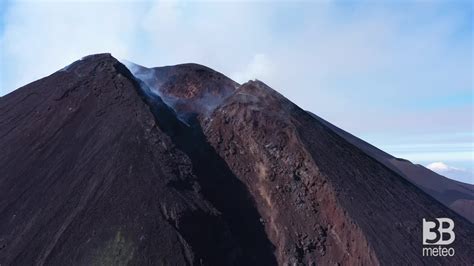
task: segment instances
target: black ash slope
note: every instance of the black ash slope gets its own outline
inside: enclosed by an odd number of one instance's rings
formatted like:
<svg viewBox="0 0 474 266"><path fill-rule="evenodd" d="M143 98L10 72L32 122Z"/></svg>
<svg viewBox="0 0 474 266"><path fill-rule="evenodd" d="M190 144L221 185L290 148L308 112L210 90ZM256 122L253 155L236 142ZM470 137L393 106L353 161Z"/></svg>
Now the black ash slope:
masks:
<svg viewBox="0 0 474 266"><path fill-rule="evenodd" d="M425 263L472 264L472 225L364 151L259 81L239 85L222 74L200 65L190 64L149 69L135 65L134 76L120 63L108 54L87 57L50 76L30 84L0 99L0 168L3 172L0 178L0 264L27 265L99 265L223 265L350 264L402 264ZM425 258L421 256L421 218L450 217L456 221L455 258Z"/></svg>
<svg viewBox="0 0 474 266"><path fill-rule="evenodd" d="M1 175L0 186L0 265L24 265L131 264L135 265L158 264L182 265L191 264L240 264L249 260L242 251L246 249L238 241L220 212L202 195L200 186L192 170L192 162L156 124L156 120L140 94L139 84L125 67L108 54L88 56L64 70L28 85L0 99L0 145L2 149L0 156ZM187 184L184 188L178 184Z"/></svg>

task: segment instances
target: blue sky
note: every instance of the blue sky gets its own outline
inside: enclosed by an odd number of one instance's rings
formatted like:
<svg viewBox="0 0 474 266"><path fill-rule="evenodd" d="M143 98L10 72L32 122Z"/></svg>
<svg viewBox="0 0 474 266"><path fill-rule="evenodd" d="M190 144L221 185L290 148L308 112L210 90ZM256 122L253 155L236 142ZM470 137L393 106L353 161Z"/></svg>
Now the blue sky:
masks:
<svg viewBox="0 0 474 266"><path fill-rule="evenodd" d="M236 1L207 2L155 1L0 1L0 95L47 75L88 54L109 51L116 57L148 66L170 65L187 62L201 63L222 72L239 82L257 78L265 82L302 107L319 115L346 130L372 143L393 154L424 165L440 162L447 166L434 169L448 176L474 184L473 75L473 1L306 1L302 2Z"/></svg>

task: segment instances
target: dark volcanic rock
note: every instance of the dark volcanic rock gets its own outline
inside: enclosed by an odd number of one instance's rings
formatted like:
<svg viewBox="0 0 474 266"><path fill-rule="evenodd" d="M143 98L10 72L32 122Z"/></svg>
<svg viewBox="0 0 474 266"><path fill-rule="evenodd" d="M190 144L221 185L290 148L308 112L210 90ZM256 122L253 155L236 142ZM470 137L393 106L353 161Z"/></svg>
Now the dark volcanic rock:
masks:
<svg viewBox="0 0 474 266"><path fill-rule="evenodd" d="M395 157L382 151L368 143L333 125L314 114L309 113L315 118L344 139L387 167L396 172L422 189L433 197L470 221L474 223L474 185L468 184L454 180L449 179L434 172L420 165L414 164L407 160Z"/></svg>
<svg viewBox="0 0 474 266"><path fill-rule="evenodd" d="M180 117L186 120L196 114L208 114L213 110L235 91L239 84L228 78L222 74L204 66L196 64L184 64L173 66L169 66L152 68L148 68L129 62L126 63L136 77L143 81L150 89L158 95L170 106L175 110Z"/></svg>
<svg viewBox="0 0 474 266"><path fill-rule="evenodd" d="M135 65L130 66L134 76L109 54L87 57L50 76L30 84L0 99L0 166L3 172L0 178L0 265L80 265L84 264L177 265L201 264L208 265L313 265L436 264L467 265L472 263L474 230L472 224L440 203L368 153L261 82L251 81L241 86L221 74L203 66L190 64L150 69ZM449 217L455 221L455 257L422 257L422 218Z"/></svg>
<svg viewBox="0 0 474 266"><path fill-rule="evenodd" d="M253 81L243 85L212 114L211 118L204 121L207 135L212 143L231 167L234 173L242 179L254 196L265 221L268 235L277 248L276 255L280 263L294 262L332 264L408 264L439 263L443 258L422 257L421 222L423 218L452 217L456 225L456 258L444 258L446 263L470 264L473 245L469 240L474 236L472 224L455 214L394 172L388 169L331 131L324 125L261 82Z"/></svg>
<svg viewBox="0 0 474 266"><path fill-rule="evenodd" d="M2 150L0 161L2 171L0 185L0 265L15 265L128 264L140 265L153 264L183 265L188 264L234 264L243 260L241 250L218 210L202 196L200 186L192 172L192 163L184 153L176 149L170 138L159 129L151 112L138 93L138 85L128 70L111 56L106 54L87 57L64 70L28 85L0 99L0 138Z"/></svg>

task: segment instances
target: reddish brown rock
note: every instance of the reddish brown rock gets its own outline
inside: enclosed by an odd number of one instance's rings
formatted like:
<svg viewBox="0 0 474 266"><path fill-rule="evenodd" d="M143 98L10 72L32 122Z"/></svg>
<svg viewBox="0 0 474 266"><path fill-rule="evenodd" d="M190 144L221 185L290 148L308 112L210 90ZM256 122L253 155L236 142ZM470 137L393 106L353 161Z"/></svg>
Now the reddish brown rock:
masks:
<svg viewBox="0 0 474 266"><path fill-rule="evenodd" d="M308 265L312 263L353 265L358 264L395 264L452 263L469 263L473 245L468 241L473 235L472 224L457 215L394 172L384 166L331 131L324 125L261 82L253 81L243 85L204 121L205 132L212 144L231 167L232 171L244 181L255 198L265 223L265 228L272 242L277 248L275 253L280 264L300 262ZM428 217L453 217L457 227L455 248L458 258L422 258L421 220Z"/></svg>
<svg viewBox="0 0 474 266"><path fill-rule="evenodd" d="M433 264L468 265L472 263L474 229L472 224L439 202L362 148L356 145L322 121L312 116L261 82L251 81L241 86L221 74L203 66L192 64L150 69L131 65L134 76L121 64L108 54L87 57L62 70L0 98L0 168L3 172L0 178L0 264L27 265L129 264L134 265L265 265L286 264L320 265ZM455 257L423 257L421 233L422 218L449 217L455 221ZM465 206L464 202L453 201L454 205Z"/></svg>

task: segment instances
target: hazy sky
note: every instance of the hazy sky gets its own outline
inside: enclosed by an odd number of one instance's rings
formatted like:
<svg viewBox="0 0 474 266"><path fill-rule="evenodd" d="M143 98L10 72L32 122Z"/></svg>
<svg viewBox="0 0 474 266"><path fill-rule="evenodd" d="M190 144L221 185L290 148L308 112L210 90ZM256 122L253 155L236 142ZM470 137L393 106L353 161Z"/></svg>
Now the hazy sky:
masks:
<svg viewBox="0 0 474 266"><path fill-rule="evenodd" d="M474 184L473 74L473 1L399 1L357 1L254 2L248 1L190 2L124 1L0 1L0 96L51 73L88 54L110 51L118 59L126 59L147 66L157 66L191 62L201 63L221 72L241 83L257 77L302 107L319 115L340 127L370 142L394 155L425 165L433 163L430 167L448 176Z"/></svg>

